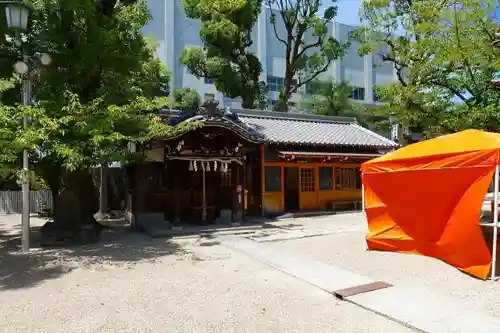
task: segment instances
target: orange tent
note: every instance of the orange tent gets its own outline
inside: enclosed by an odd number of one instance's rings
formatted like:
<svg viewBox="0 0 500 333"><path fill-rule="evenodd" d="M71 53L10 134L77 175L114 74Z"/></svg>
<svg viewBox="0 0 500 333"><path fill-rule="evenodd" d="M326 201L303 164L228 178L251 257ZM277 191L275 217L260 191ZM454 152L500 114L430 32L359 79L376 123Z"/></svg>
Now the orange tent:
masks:
<svg viewBox="0 0 500 333"><path fill-rule="evenodd" d="M500 153L500 134L492 133L476 130L468 130L413 144L362 164L362 180L364 188L365 209L368 222L367 244L369 249L413 253L434 257L442 260L476 277L486 279L491 268L492 256L484 240L479 221L482 204L499 161Z"/></svg>

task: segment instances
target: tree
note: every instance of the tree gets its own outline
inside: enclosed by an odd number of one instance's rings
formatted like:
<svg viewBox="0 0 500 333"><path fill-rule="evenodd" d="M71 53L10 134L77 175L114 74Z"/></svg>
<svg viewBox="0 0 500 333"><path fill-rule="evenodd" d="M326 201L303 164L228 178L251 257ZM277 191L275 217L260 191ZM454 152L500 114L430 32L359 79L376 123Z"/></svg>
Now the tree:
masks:
<svg viewBox="0 0 500 333"><path fill-rule="evenodd" d="M353 88L347 81L342 81L338 83L330 79L331 80L316 80L312 81L302 104L302 108L311 110L314 114L330 116L352 117L357 119L359 123L366 127L368 126L369 117L370 115L368 109L361 104L353 101L350 98Z"/></svg>
<svg viewBox="0 0 500 333"><path fill-rule="evenodd" d="M337 6L329 6L324 11L323 18L318 13L324 2L320 0L298 0L294 1L284 0L266 0L267 5L273 9L270 18L270 22L273 26L275 37L285 48L285 62L284 87L280 94L280 98L277 108L282 111L287 111L290 97L301 87L312 81L327 70L332 61L339 59L343 56L349 43L342 44L329 34L328 27L336 16L337 12Z"/></svg>
<svg viewBox="0 0 500 333"><path fill-rule="evenodd" d="M189 88L177 88L173 90L172 98L173 96L173 102L170 106L176 109L187 110L198 110L201 104L199 95L195 89Z"/></svg>
<svg viewBox="0 0 500 333"><path fill-rule="evenodd" d="M187 17L201 20L200 36L204 44L203 48L197 47L189 47L185 48L181 57L181 62L188 68L189 72L199 78L204 77L209 77L213 79L216 88L226 96L233 98L241 97L243 108L254 108L262 88L259 82L259 77L262 71L260 61L249 49L252 44L251 32L261 10L261 0L184 0L184 8Z"/></svg>
<svg viewBox="0 0 500 333"><path fill-rule="evenodd" d="M14 153L25 146L31 149L34 164L40 174L44 176L56 196L61 185L71 188L82 204L82 221L92 221L97 208L96 192L89 170L95 166L113 161L127 162L133 157L127 149L127 142L143 143L155 136L166 135L172 130L155 114L155 110L166 105L166 99L153 97L167 88L169 77L161 62L154 57L155 44L142 36L141 30L150 18L145 1L130 2L104 1L96 3L86 0L33 0L33 24L27 35L25 46L27 52L39 51L49 53L52 58L51 66L40 68L34 79L33 91L37 101L37 107L22 107L15 104L0 106L0 119L11 119L13 123L6 131L0 133L0 140L9 140L11 135L15 138L12 143ZM2 62L11 68L19 52L13 41L5 41L0 46L0 53L10 55L10 61ZM20 117L26 113L33 119L27 131L20 130ZM19 91L17 83L12 91Z"/></svg>
<svg viewBox="0 0 500 333"><path fill-rule="evenodd" d="M500 130L500 116L497 112L500 100L500 93L491 87L491 80L499 64L499 51L492 46L497 25L488 15L495 9L497 1L461 0L453 1L443 0L438 2L427 0L411 1L405 0L364 1L361 13L362 19L367 26L367 30L357 32L356 36L363 44L361 52L375 51L383 62L392 63L397 73L399 82L386 90L392 102L385 106L398 113L400 118L412 125L420 126L429 136L471 128L479 128L494 131Z"/></svg>

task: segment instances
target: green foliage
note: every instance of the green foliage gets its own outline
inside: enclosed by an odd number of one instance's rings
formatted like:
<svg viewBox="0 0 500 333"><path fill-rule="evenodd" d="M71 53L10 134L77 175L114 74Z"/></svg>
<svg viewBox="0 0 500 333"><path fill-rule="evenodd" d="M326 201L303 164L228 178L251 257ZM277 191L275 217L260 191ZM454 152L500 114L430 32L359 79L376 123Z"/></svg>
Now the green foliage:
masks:
<svg viewBox="0 0 500 333"><path fill-rule="evenodd" d="M282 111L288 111L290 97L301 87L314 80L320 74L326 71L332 61L342 58L349 44L342 44L329 34L328 28L337 14L337 7L332 5L325 8L323 18L318 13L324 2L320 0L298 0L294 1L282 0L265 0L268 6L277 10L271 13L270 22L273 26L275 35L279 42L284 45L286 62L285 62L284 85L277 108Z"/></svg>
<svg viewBox="0 0 500 333"><path fill-rule="evenodd" d="M191 88L175 88L172 93L173 101L170 106L175 109L186 110L198 110L201 104L200 97L196 90Z"/></svg>
<svg viewBox="0 0 500 333"><path fill-rule="evenodd" d="M24 144L19 135L22 130L22 117L24 109L11 106L0 103L0 177L3 178L7 175L12 173L10 166L18 160L20 151L21 151ZM0 94L2 94L10 89L14 86L14 80L10 79L0 79Z"/></svg>
<svg viewBox="0 0 500 333"><path fill-rule="evenodd" d="M198 47L189 47L185 48L181 57L181 62L188 68L189 72L197 77L212 77L218 91L231 98L241 97L243 108L253 108L261 92L261 86L259 82L259 76L262 71L260 61L248 48L252 45L251 34L252 28L256 22L261 9L261 0L184 0L184 8L187 17L201 20L200 36L204 44L203 49Z"/></svg>
<svg viewBox="0 0 500 333"><path fill-rule="evenodd" d="M361 104L353 101L349 98L354 88L348 82L342 81L338 83L330 79L328 80L316 80L312 81L302 104L302 108L312 110L313 114L332 116L353 117L357 119L363 126L367 127L369 120L369 110Z"/></svg>
<svg viewBox="0 0 500 333"><path fill-rule="evenodd" d="M396 70L400 82L386 89L385 94L392 102L384 106L386 112L393 112L410 125L417 126L428 136L457 131L468 128L478 128L493 131L500 131L500 116L498 112L500 93L492 87L491 80L494 74L500 67L500 52L492 44L497 25L488 15L496 8L497 1L489 0L473 0L441 1L421 0L417 2L406 0L378 0L364 2L361 12L362 19L368 28L357 32L355 37L362 42L361 54L371 51L376 52L382 61L391 64Z"/></svg>
<svg viewBox="0 0 500 333"><path fill-rule="evenodd" d="M26 107L18 105L15 100L1 97L4 103L0 107L0 133L1 151L0 164L5 166L16 161L22 148L28 148L37 153L32 154L35 163L47 169L58 170L59 166L71 169L87 168L103 161L126 161L128 157L127 142L142 143L156 136L170 133L172 129L163 123L155 114L156 110L168 104L167 98L155 97L164 95L168 89L169 75L160 61L154 58L155 42L143 37L141 30L151 17L144 0L131 5L119 3L115 6L96 6L95 2L86 0L33 0L32 26L26 37L25 51L32 55L34 51L48 53L52 59L51 65L45 67L34 64L33 91L37 101L37 107ZM6 41L0 45L0 53L10 58L1 62L0 73L6 73L0 87L19 95L19 80L9 80L13 65L21 52L12 41ZM21 129L21 117L27 114L32 120L27 131Z"/></svg>

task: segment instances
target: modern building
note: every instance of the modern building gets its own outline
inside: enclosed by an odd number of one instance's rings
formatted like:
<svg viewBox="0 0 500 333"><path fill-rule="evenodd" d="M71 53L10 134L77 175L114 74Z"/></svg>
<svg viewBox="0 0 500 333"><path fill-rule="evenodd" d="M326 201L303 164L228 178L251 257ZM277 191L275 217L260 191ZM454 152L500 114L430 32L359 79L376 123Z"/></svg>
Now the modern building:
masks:
<svg viewBox="0 0 500 333"><path fill-rule="evenodd" d="M237 108L241 106L239 101L228 98L221 93L217 91L210 78L198 78L188 73L187 69L180 64L180 57L184 48L188 46L201 46L202 42L199 35L200 24L198 20L189 19L185 15L181 0L149 0L148 4L153 18L144 29L145 34L153 36L158 44L157 55L167 66L172 74L171 88L188 87L196 89L205 100L210 99L218 100L221 105ZM375 85L386 85L395 80L395 73L390 63L382 64L379 57L375 54L370 54L361 58L357 53L358 45L354 43L344 58L332 64L326 73L322 74L324 78L331 78L338 81L346 80L355 87L351 98L370 104L376 102L373 89ZM266 83L269 93L268 105L272 105L277 100L279 92L283 85L285 62L284 46L276 39L273 27L269 22L271 12L269 8L264 8L259 17L258 22L252 32L253 44L250 49L258 56L261 61L263 69L261 80ZM329 31L338 41L346 41L349 34L355 27L332 21ZM301 94L297 94L291 100L299 100Z"/></svg>

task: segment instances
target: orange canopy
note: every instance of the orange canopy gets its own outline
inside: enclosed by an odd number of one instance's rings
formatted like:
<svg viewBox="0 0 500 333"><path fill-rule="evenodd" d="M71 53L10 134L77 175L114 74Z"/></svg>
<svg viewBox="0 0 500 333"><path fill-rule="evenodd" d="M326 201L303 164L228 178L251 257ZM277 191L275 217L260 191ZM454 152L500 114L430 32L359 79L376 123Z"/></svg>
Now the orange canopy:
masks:
<svg viewBox="0 0 500 333"><path fill-rule="evenodd" d="M368 224L367 243L369 249L414 253L435 257L479 278L486 279L491 267L491 254L484 240L479 223L481 207L500 157L500 134L492 133L476 130L467 130L462 132L444 136L410 145L378 158L368 161L362 165L362 179L365 191L365 205Z"/></svg>

